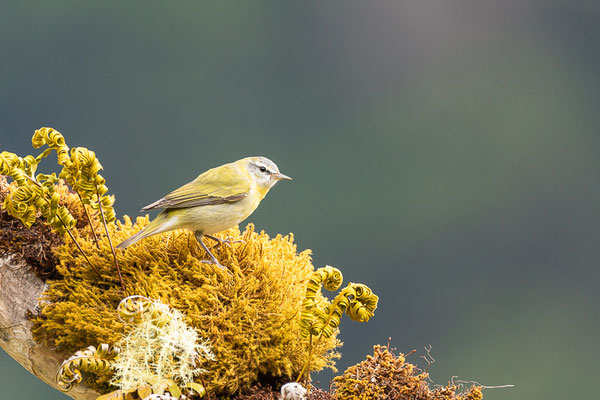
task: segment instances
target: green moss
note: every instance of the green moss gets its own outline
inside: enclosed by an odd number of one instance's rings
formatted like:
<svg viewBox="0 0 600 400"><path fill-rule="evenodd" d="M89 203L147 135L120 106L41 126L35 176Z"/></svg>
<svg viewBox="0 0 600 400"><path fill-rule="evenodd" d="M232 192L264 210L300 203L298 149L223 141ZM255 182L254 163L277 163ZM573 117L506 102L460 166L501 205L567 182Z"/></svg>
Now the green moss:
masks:
<svg viewBox="0 0 600 400"><path fill-rule="evenodd" d="M217 235L222 238L230 237L245 241L221 246L212 251L231 274L199 261L208 258L189 231L174 231L150 237L117 253L127 291L123 294L115 271L109 244L105 237L100 237L100 249L87 234L74 231L76 240L100 274L94 271L69 240L53 250L60 263L57 268L63 279L50 281L41 303L41 312L33 319L35 339L70 352L101 343L117 343L127 329L117 316L115 309L121 299L127 295L137 294L159 300L181 311L188 319L187 323L198 330L201 336L210 339L216 360L206 366L209 372L202 378L202 383L213 393L233 393L248 389L261 378L268 376L282 382L293 378L300 372L308 357L308 341L299 334L300 311L308 280L314 270L308 250L298 253L292 235L271 237L262 232L258 234L250 223L242 233L237 227ZM340 344L335 335L321 341L310 363L312 371L333 366L333 361L338 355L334 350ZM113 242L120 242L148 224L148 218L138 218L134 224L126 216L123 223L110 224L109 229ZM316 302L324 307L328 301L319 295Z"/></svg>

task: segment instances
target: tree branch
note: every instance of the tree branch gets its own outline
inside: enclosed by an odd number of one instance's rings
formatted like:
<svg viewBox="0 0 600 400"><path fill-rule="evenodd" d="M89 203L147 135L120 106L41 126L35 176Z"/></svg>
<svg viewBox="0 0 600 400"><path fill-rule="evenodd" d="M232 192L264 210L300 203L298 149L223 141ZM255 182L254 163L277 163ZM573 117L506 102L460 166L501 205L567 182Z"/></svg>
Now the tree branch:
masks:
<svg viewBox="0 0 600 400"><path fill-rule="evenodd" d="M52 387L57 388L55 378L61 363L70 355L55 352L51 349L35 342L31 332L31 324L27 317L27 312L36 310L38 299L46 288L46 284L35 274L31 266L14 255L0 256L0 346L12 357L31 373ZM96 392L88 388L83 384L79 384L66 395L78 400L92 400L100 395Z"/></svg>

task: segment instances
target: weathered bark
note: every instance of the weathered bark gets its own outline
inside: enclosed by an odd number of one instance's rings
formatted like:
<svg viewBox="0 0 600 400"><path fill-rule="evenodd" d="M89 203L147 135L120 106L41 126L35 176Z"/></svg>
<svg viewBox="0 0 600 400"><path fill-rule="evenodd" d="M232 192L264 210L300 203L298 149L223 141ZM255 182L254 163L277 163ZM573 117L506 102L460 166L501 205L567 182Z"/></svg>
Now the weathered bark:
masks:
<svg viewBox="0 0 600 400"><path fill-rule="evenodd" d="M31 329L32 324L27 318L27 310L34 310L38 303L38 299L46 288L46 284L36 276L30 265L16 257L5 256L0 258L0 346L18 362L34 375L56 389L56 374L63 360L67 359L71 355L54 352L50 349L35 342L32 336ZM78 400L95 399L99 394L81 384L66 394Z"/></svg>

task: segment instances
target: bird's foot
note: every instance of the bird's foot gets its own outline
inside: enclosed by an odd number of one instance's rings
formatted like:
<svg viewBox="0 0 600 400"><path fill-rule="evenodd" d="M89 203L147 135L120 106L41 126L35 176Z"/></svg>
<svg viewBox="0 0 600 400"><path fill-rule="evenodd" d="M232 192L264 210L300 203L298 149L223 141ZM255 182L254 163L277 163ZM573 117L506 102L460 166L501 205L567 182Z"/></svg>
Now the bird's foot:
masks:
<svg viewBox="0 0 600 400"><path fill-rule="evenodd" d="M227 239L222 239L212 235L205 234L204 236L218 242L215 246L211 247L211 249L213 248L217 248L223 244L241 243L245 243L244 240L239 239L235 239L235 240L231 237L225 238Z"/></svg>
<svg viewBox="0 0 600 400"><path fill-rule="evenodd" d="M210 258L210 260L199 260L203 263L211 264L215 265L219 267L223 270L231 274L227 268L219 263L216 257L212 253L208 247L207 248L202 239L203 236L207 236L216 240L221 241L221 239L215 238L213 236L207 235L203 235L200 231L196 231L194 234L198 242Z"/></svg>

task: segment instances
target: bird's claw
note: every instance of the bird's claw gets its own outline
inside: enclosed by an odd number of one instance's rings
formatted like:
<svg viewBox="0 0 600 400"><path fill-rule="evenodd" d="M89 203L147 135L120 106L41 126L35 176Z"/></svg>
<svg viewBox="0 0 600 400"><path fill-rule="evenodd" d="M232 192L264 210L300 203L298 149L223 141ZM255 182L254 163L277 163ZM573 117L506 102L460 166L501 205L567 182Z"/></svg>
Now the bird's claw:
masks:
<svg viewBox="0 0 600 400"><path fill-rule="evenodd" d="M227 239L222 239L212 235L209 235L205 234L204 236L218 242L217 244L210 248L212 249L217 248L223 244L241 243L245 243L245 241L241 239L234 239L231 237L225 238Z"/></svg>
<svg viewBox="0 0 600 400"><path fill-rule="evenodd" d="M235 239L232 237L228 237L221 242L224 243L228 243L226 244L235 243L244 243L246 242L242 239Z"/></svg>

